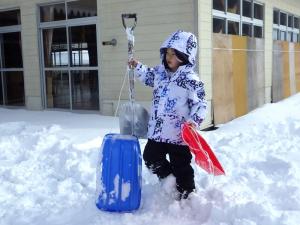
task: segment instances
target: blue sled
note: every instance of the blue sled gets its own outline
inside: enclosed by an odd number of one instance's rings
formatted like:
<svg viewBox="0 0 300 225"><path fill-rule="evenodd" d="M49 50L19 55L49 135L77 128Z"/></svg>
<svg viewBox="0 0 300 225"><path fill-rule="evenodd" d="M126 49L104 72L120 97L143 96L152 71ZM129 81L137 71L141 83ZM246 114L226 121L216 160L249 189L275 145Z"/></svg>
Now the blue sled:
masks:
<svg viewBox="0 0 300 225"><path fill-rule="evenodd" d="M140 146L138 140L135 136L116 134L106 134L101 145L102 155L102 161L100 161L97 170L97 191L98 197L96 201L96 206L101 210L113 212L130 212L139 208L141 199L141 173L142 163Z"/></svg>

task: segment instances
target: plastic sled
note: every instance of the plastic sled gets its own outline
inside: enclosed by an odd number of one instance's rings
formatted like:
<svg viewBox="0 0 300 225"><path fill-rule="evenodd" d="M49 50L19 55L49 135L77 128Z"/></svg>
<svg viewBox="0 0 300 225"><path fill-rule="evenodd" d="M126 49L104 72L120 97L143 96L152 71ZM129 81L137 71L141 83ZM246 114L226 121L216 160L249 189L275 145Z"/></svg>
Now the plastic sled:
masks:
<svg viewBox="0 0 300 225"><path fill-rule="evenodd" d="M97 171L97 195L96 206L101 210L113 212L130 212L139 208L141 199L141 172L142 164L140 146L137 138L131 135L107 134L103 139L101 148L102 152L102 160L99 160Z"/></svg>
<svg viewBox="0 0 300 225"><path fill-rule="evenodd" d="M182 128L182 137L184 141L189 147L190 151L195 155L195 160L197 165L198 165L210 174L212 174L216 176L221 175L225 175L225 172L212 150L208 144L205 140L200 134L197 130L187 123L184 123L183 127Z"/></svg>

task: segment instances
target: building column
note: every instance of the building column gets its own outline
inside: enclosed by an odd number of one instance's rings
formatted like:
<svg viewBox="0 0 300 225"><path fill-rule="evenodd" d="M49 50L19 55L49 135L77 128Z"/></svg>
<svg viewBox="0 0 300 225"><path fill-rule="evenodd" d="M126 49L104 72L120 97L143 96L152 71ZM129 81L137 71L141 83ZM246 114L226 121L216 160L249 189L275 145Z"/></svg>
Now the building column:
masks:
<svg viewBox="0 0 300 225"><path fill-rule="evenodd" d="M207 127L212 125L212 1L202 0L195 0L196 16L196 23L197 25L196 30L196 34L198 38L199 50L198 70L201 80L204 82L206 94L206 99L208 102L207 115L205 120L203 123L202 127Z"/></svg>
<svg viewBox="0 0 300 225"><path fill-rule="evenodd" d="M30 110L39 110L43 109L42 102L41 86L40 65L38 44L38 40L37 15L36 16L37 10L35 3L31 1L23 1L20 6L21 10L21 15L22 33L21 31L22 39L22 49L24 70L25 100L26 108Z"/></svg>
<svg viewBox="0 0 300 225"><path fill-rule="evenodd" d="M264 23L265 35L265 63L265 103L270 103L272 98L271 94L272 82L272 68L273 48L273 6L269 0L265 4L265 19Z"/></svg>

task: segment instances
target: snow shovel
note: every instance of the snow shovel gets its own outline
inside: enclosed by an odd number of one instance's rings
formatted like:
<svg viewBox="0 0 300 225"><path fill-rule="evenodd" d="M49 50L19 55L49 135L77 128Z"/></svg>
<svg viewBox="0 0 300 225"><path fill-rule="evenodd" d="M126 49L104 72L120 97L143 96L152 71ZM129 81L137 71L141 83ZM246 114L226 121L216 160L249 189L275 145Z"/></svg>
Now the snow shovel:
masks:
<svg viewBox="0 0 300 225"><path fill-rule="evenodd" d="M120 133L122 134L131 135L135 136L139 138L146 138L147 134L147 129L149 118L149 113L144 107L139 104L135 102L134 79L134 69L131 65L127 67L129 79L129 94L130 102L123 104L120 108L119 115L119 119ZM136 14L122 14L122 22L127 34L128 44L128 61L132 59L133 57L134 37L133 32L136 26L137 22L137 18ZM134 23L129 26L125 22L129 20Z"/></svg>

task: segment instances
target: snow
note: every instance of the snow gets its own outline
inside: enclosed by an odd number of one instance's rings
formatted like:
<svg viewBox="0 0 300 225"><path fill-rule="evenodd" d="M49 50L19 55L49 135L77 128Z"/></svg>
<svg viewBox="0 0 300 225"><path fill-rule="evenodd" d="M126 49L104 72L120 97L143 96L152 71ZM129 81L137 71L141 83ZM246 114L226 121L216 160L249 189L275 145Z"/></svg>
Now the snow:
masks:
<svg viewBox="0 0 300 225"><path fill-rule="evenodd" d="M98 210L95 205L96 195L96 168L100 155L102 139L106 133L118 133L118 119L94 114L81 114L51 111L36 112L17 109L0 109L0 225L103 225L135 225L171 224L194 225L230 225L297 225L300 217L300 146L300 93L278 103L266 105L244 116L221 126L217 130L201 133L214 150L225 170L226 176L212 177L194 164L197 193L192 196L190 200L178 202L165 192L155 176L150 173L143 164L142 173L142 201L140 210L130 213L109 213ZM146 140L140 139L141 149L145 146ZM120 193L125 198L128 193Z"/></svg>
<svg viewBox="0 0 300 225"><path fill-rule="evenodd" d="M121 200L125 202L127 198L128 198L130 194L131 186L130 182L122 182L122 188L121 186L122 191L121 196Z"/></svg>

